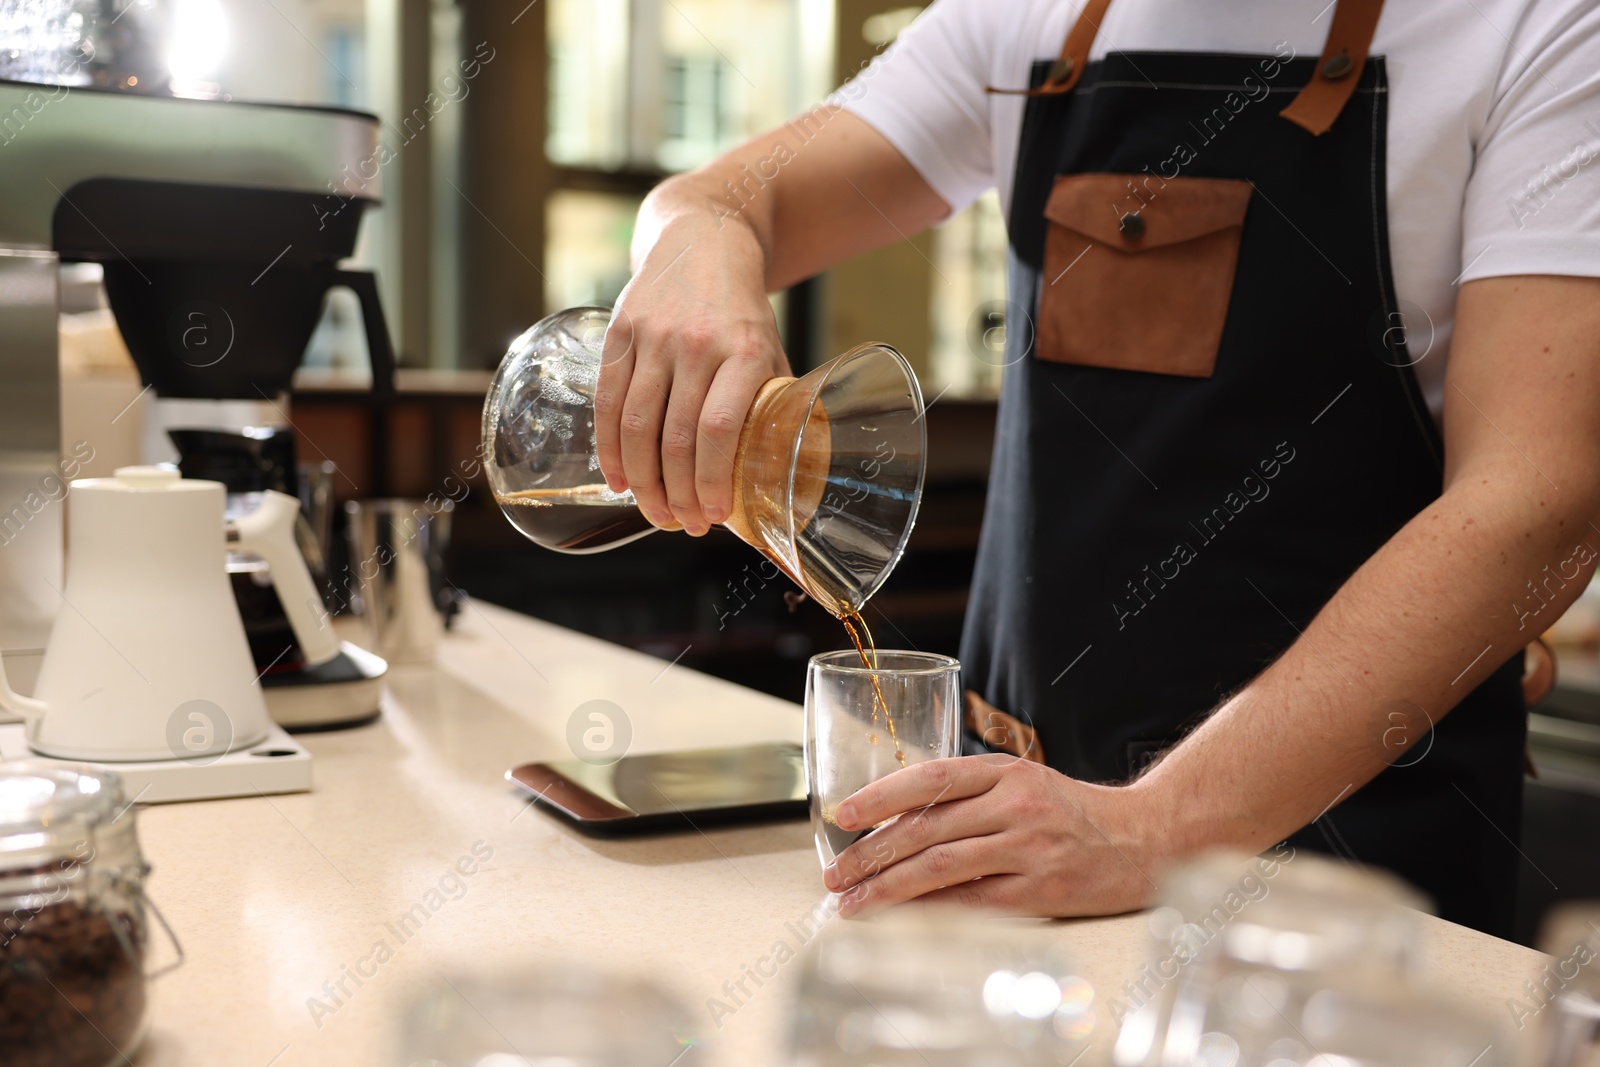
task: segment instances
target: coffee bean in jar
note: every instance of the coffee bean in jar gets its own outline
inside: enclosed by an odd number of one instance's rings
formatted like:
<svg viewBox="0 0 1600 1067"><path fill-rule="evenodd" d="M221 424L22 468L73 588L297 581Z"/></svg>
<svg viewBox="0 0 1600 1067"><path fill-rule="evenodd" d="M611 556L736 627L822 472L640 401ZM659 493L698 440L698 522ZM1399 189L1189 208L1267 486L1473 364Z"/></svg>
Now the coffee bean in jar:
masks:
<svg viewBox="0 0 1600 1067"><path fill-rule="evenodd" d="M126 806L119 776L99 768L49 761L26 760L0 765L0 1061L7 1067L107 1067L130 1060L142 1036L146 1012L146 954L149 941L143 883L147 871L137 843L134 812Z"/></svg>

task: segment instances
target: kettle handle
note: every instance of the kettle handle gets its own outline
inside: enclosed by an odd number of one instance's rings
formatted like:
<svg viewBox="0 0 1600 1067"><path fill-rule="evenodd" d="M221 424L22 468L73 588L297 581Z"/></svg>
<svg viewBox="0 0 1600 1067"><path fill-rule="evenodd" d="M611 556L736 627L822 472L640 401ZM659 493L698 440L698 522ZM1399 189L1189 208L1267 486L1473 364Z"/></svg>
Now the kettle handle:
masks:
<svg viewBox="0 0 1600 1067"><path fill-rule="evenodd" d="M293 536L294 524L300 510L299 501L293 496L269 490L262 493L260 505L251 513L230 523L230 534L238 549L256 554L265 561L280 602L307 665L318 666L335 658L340 650L340 642L328 621L328 614Z"/></svg>
<svg viewBox="0 0 1600 1067"><path fill-rule="evenodd" d="M16 693L11 687L4 667L3 656L0 656L0 708L22 717L25 721L37 719L43 716L47 709L45 702Z"/></svg>

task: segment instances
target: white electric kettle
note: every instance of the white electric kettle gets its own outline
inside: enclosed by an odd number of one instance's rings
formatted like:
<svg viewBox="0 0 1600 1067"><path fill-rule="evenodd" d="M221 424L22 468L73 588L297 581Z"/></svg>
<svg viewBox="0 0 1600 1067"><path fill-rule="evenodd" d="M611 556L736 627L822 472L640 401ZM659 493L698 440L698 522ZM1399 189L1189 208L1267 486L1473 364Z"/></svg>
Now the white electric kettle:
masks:
<svg viewBox="0 0 1600 1067"><path fill-rule="evenodd" d="M339 647L292 536L298 501L282 493L267 492L252 515L229 525L224 519L225 487L219 482L183 479L170 467L123 467L113 477L72 481L68 522L68 567L61 607L47 643L33 698L13 693L0 666L0 705L25 719L25 735L33 751L57 758L103 761L135 761L214 756L261 742L269 730L268 714L226 570L227 546L264 558L309 663L331 660Z"/></svg>

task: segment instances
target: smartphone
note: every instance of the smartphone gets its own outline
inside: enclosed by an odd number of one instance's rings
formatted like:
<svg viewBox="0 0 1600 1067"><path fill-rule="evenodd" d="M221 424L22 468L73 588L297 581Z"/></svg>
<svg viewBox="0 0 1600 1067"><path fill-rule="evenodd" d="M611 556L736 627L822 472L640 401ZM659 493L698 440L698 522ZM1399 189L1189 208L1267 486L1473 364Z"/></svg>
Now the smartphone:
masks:
<svg viewBox="0 0 1600 1067"><path fill-rule="evenodd" d="M506 779L531 796L535 804L589 834L612 835L654 831L674 831L708 826L804 817L808 815L808 797L800 745L789 742L771 742L745 746L626 756L609 765L599 766L575 759L524 764L506 772Z"/></svg>

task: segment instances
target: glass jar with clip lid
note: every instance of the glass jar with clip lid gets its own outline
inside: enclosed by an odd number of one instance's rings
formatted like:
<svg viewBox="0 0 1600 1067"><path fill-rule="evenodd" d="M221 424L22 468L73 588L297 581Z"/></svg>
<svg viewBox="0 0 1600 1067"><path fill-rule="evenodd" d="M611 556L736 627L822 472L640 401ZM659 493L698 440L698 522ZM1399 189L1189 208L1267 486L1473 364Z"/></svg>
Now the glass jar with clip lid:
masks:
<svg viewBox="0 0 1600 1067"><path fill-rule="evenodd" d="M0 765L0 1049L7 1067L100 1067L128 1061L144 1034L148 1002L149 915L153 915L172 940L180 964L183 953L169 927L144 896L144 880L149 870L138 844L135 814L124 796L120 776L99 767L32 758Z"/></svg>

